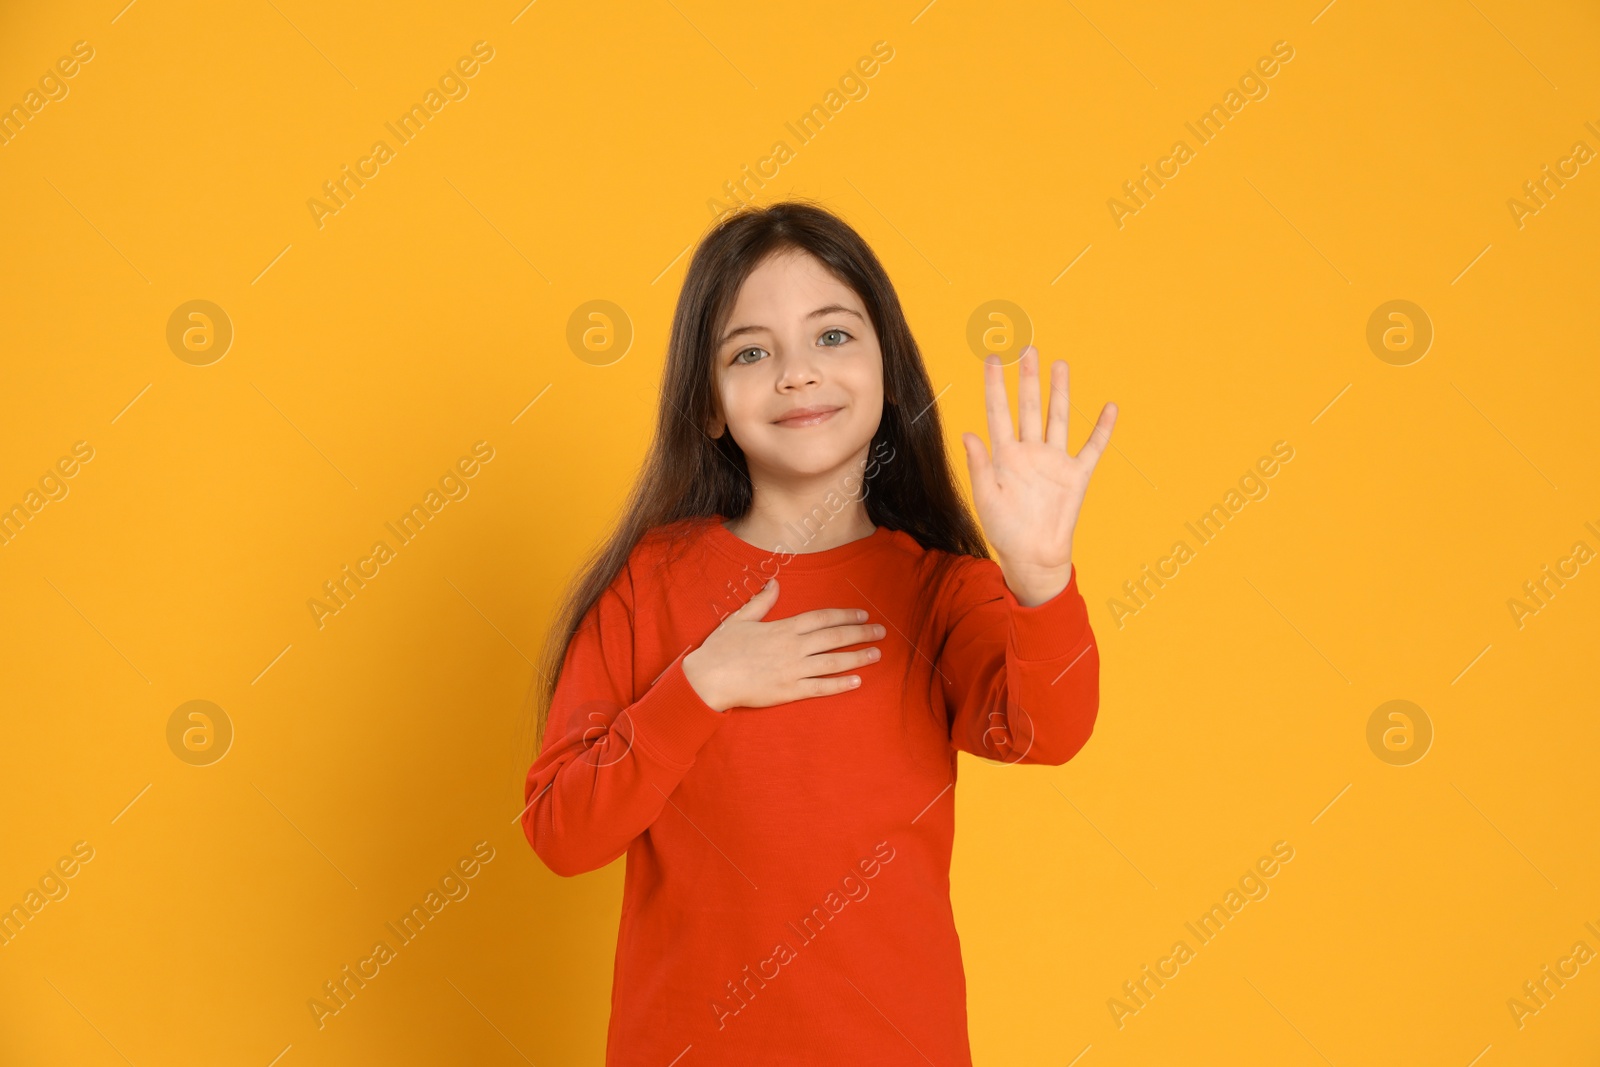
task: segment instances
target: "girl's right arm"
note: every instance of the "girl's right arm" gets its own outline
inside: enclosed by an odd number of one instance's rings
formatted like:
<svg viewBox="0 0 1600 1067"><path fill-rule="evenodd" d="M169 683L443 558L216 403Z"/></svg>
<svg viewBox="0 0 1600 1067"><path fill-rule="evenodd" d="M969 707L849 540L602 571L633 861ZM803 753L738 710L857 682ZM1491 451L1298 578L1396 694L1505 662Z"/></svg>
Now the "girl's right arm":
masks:
<svg viewBox="0 0 1600 1067"><path fill-rule="evenodd" d="M636 700L633 696L633 632L634 592L630 564L600 597L571 641L553 697L542 749L527 775L521 824L532 847L553 873L568 877L603 867L625 853L630 843L654 822L701 748L724 720L724 714L707 705L688 682L682 666L687 647Z"/></svg>

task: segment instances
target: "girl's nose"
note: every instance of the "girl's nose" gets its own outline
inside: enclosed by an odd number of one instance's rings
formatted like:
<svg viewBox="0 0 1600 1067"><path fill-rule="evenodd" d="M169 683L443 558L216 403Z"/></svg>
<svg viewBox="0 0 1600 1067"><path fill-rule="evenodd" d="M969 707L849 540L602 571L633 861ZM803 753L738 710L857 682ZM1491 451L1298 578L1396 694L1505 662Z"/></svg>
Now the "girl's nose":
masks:
<svg viewBox="0 0 1600 1067"><path fill-rule="evenodd" d="M782 353L774 353L774 358L778 360L780 384L803 384L817 381L821 372L814 355L801 346L797 348L786 345Z"/></svg>

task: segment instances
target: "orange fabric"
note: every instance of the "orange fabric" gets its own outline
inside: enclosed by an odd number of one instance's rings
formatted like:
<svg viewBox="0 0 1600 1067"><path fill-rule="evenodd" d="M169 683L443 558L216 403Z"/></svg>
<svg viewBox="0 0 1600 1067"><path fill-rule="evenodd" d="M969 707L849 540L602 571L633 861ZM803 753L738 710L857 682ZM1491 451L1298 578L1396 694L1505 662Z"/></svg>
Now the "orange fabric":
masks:
<svg viewBox="0 0 1600 1067"><path fill-rule="evenodd" d="M958 750L1010 763L1064 764L1088 741L1098 709L1098 651L1074 570L1066 590L1038 607L1018 605L994 561L962 557L936 606L930 646L913 650L907 637L916 583L931 558L906 532L887 529L830 550L776 556L736 537L716 517L685 521L683 546L669 554L659 528L642 540L571 642L539 755L527 776L522 826L534 850L556 874L575 876L627 856L607 1045L607 1067L860 1064L970 1066L963 968L948 891ZM863 684L854 691L763 708L710 709L687 682L681 661L776 570L781 592L766 622L829 607L861 607L887 629L881 661L857 669ZM917 657L913 686L900 685L908 657Z"/></svg>

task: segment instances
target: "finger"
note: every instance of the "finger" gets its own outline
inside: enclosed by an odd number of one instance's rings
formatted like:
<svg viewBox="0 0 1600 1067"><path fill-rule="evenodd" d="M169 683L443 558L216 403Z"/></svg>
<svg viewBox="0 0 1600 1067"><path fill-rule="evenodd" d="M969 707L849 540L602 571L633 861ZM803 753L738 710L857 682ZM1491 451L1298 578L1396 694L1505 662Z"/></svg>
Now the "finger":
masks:
<svg viewBox="0 0 1600 1067"><path fill-rule="evenodd" d="M985 401L989 439L995 448L999 448L1002 442L1015 441L1015 437L1003 370L997 355L985 356Z"/></svg>
<svg viewBox="0 0 1600 1067"><path fill-rule="evenodd" d="M862 624L832 627L806 634L800 645L805 655L813 655L849 645L880 640L886 636L886 628L878 624Z"/></svg>
<svg viewBox="0 0 1600 1067"><path fill-rule="evenodd" d="M868 617L868 613L861 609L816 609L799 614L788 620L794 627L794 632L798 634L808 634L828 628L864 623Z"/></svg>
<svg viewBox="0 0 1600 1067"><path fill-rule="evenodd" d="M1117 406L1109 401L1102 409L1091 435L1079 452L1077 458L1086 459L1092 471L1108 443L1117 415Z"/></svg>
<svg viewBox="0 0 1600 1067"><path fill-rule="evenodd" d="M870 648L850 652L822 654L807 657L802 668L811 677L830 676L842 671L852 670L876 663L881 659L881 649Z"/></svg>
<svg viewBox="0 0 1600 1067"><path fill-rule="evenodd" d="M860 685L860 678L857 674L848 676L804 679L799 683L801 698L825 696L851 691Z"/></svg>
<svg viewBox="0 0 1600 1067"><path fill-rule="evenodd" d="M1042 441L1041 389L1040 382L1040 363L1038 350L1031 344L1023 349L1019 367L1018 420L1021 441Z"/></svg>
<svg viewBox="0 0 1600 1067"><path fill-rule="evenodd" d="M971 483L975 488L981 484L986 484L993 478L991 458L985 445L975 434L963 433L962 438L968 461Z"/></svg>
<svg viewBox="0 0 1600 1067"><path fill-rule="evenodd" d="M1069 366L1065 361L1057 360L1051 363L1051 390L1048 419L1045 441L1065 451L1068 445L1069 389Z"/></svg>
<svg viewBox="0 0 1600 1067"><path fill-rule="evenodd" d="M778 596L778 583L775 576L769 582L748 599L734 614L747 621L760 621L775 604Z"/></svg>

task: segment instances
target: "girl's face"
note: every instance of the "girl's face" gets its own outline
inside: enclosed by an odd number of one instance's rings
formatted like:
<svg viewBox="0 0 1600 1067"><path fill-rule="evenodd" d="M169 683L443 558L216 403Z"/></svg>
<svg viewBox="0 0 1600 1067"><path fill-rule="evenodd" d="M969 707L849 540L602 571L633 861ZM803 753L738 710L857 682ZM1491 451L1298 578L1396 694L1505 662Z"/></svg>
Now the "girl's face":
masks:
<svg viewBox="0 0 1600 1067"><path fill-rule="evenodd" d="M713 376L719 405L708 432L718 438L726 427L745 454L752 473L779 480L830 475L864 459L883 412L883 370L879 341L861 298L808 252L786 248L766 258L744 281L714 354ZM818 411L820 416L791 418L798 411Z"/></svg>

